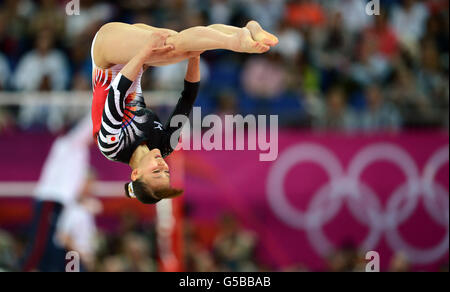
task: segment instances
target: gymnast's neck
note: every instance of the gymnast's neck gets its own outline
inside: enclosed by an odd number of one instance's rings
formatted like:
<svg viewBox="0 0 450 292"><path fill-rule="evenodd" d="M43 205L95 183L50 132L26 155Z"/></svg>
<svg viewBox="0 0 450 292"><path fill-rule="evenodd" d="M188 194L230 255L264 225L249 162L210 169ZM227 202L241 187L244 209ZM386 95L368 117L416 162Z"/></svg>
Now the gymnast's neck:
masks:
<svg viewBox="0 0 450 292"><path fill-rule="evenodd" d="M133 170L137 168L138 168L139 163L150 151L147 145L140 145L134 152L130 160L129 165Z"/></svg>

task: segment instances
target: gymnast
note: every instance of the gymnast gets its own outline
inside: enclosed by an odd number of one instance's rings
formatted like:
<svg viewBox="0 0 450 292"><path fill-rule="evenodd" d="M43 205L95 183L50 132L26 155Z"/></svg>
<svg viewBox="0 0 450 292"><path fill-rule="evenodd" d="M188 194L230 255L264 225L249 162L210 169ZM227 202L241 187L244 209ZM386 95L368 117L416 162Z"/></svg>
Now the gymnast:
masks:
<svg viewBox="0 0 450 292"><path fill-rule="evenodd" d="M278 44L278 39L273 35L263 30L257 22L251 21L243 28L217 24L206 27L195 27L179 32L157 28L141 24L108 23L99 30L94 39L91 51L93 66L93 98L92 107L93 135L102 154L110 160L127 164L132 168L131 181L125 185L125 192L128 197L136 199L145 204L155 204L163 199L170 199L180 195L184 192L170 187L170 170L164 159L173 152L179 139L180 131L191 112L199 90L200 77L200 56L204 51L222 49L240 53L259 54L265 53ZM189 59L182 95L168 121L164 125L155 113L146 107L140 83L142 75L147 68L154 66L163 66L180 62ZM186 119L176 127L170 126L170 121L177 116L182 116Z"/></svg>

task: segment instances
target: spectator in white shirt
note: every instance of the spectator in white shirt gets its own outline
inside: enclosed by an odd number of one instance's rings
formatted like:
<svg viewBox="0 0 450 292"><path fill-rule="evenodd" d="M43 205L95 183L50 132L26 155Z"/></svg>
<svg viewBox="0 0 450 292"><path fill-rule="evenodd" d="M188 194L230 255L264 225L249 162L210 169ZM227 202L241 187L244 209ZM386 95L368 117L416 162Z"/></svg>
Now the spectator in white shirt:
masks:
<svg viewBox="0 0 450 292"><path fill-rule="evenodd" d="M400 114L395 106L385 101L383 94L378 86L372 84L366 91L367 109L362 113L360 122L358 123L363 131L371 132L382 131L389 131L393 132L398 131L401 127L401 118Z"/></svg>
<svg viewBox="0 0 450 292"><path fill-rule="evenodd" d="M56 230L56 239L59 244L65 248L65 250L78 252L84 269L91 272L94 268L96 250L97 226L96 228L95 216L102 211L102 204L97 200L91 197L89 187L86 187L77 202L69 205L64 208ZM95 177L91 177L88 182L92 183Z"/></svg>
<svg viewBox="0 0 450 292"><path fill-rule="evenodd" d="M22 265L23 271L64 271L64 264L65 248L72 247L58 240L59 230L64 230L72 235L73 222L71 218L76 217L70 213L77 213L80 195L86 193L90 186L88 178L89 166L89 147L93 141L92 134L92 121L88 114L71 132L55 141L46 160L40 177L34 193L35 199L34 213L29 243ZM81 232L85 227L88 231L93 229L91 219L85 220L86 216L82 214L83 219L79 223L88 225L77 225ZM80 247L80 256L84 254L86 248L76 242L76 248ZM64 223L59 223L62 214L66 219ZM69 212L64 216L65 210Z"/></svg>
<svg viewBox="0 0 450 292"><path fill-rule="evenodd" d="M407 46L411 45L416 46L422 37L423 37L426 30L426 23L428 19L429 15L429 10L425 4L416 0L404 0L402 5L398 5L394 8L392 12L391 19L392 26L397 36L402 43Z"/></svg>
<svg viewBox="0 0 450 292"><path fill-rule="evenodd" d="M35 44L35 49L26 54L21 60L14 75L13 83L16 89L30 91L44 90L45 89L55 91L66 89L68 82L68 64L65 55L60 51L54 48L54 41L52 32L48 30L42 30L37 36ZM49 79L49 83L47 86L44 81L47 77Z"/></svg>
<svg viewBox="0 0 450 292"><path fill-rule="evenodd" d="M65 55L60 51L54 48L54 42L52 32L48 30L43 30L37 36L35 45L35 49L25 55L19 63L18 67L13 77L13 85L17 90L28 91L60 91L66 89L69 81L68 63ZM44 122L51 131L57 131L63 126L64 110L58 107L28 105L21 108L19 115L19 122L22 127L26 128L38 122Z"/></svg>

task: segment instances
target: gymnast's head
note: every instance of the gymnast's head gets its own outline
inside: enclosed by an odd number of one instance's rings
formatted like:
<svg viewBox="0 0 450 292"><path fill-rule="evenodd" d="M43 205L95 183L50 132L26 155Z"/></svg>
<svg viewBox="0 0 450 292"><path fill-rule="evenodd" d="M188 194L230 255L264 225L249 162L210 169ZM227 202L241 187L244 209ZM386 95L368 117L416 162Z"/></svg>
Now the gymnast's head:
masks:
<svg viewBox="0 0 450 292"><path fill-rule="evenodd" d="M142 204L155 204L164 199L170 199L182 195L183 191L171 188L170 181L170 171L169 167L162 156L160 150L154 149L145 154L134 166L131 176L131 182L125 185L125 192L128 197L139 200Z"/></svg>

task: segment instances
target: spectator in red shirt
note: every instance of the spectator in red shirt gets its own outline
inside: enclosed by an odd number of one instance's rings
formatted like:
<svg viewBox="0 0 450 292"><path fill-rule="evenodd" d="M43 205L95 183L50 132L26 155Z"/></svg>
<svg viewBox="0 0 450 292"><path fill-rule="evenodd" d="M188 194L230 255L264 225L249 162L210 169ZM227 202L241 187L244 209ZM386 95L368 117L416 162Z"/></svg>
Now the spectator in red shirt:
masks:
<svg viewBox="0 0 450 292"><path fill-rule="evenodd" d="M325 14L322 6L314 1L308 0L296 0L287 5L286 16L289 24L293 26L299 27L306 26L319 26L325 23Z"/></svg>
<svg viewBox="0 0 450 292"><path fill-rule="evenodd" d="M375 22L374 26L366 30L364 38L364 42L374 42L375 50L380 53L384 57L390 59L395 56L398 52L399 48L398 41L397 37L393 29L390 25L388 21L388 16L386 11L382 11L380 15L375 18Z"/></svg>

